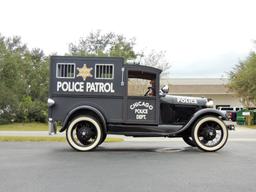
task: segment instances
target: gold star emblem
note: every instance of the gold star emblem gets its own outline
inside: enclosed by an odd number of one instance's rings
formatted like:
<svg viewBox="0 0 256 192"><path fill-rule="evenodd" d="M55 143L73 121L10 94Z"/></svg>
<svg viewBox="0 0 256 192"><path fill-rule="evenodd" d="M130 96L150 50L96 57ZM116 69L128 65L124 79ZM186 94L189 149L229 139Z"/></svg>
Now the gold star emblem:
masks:
<svg viewBox="0 0 256 192"><path fill-rule="evenodd" d="M77 68L77 69L79 72L80 73L76 76L79 77L79 76L83 78L83 80L86 80L87 77L92 77L91 70L94 68L87 68L86 64L84 64L82 68Z"/></svg>

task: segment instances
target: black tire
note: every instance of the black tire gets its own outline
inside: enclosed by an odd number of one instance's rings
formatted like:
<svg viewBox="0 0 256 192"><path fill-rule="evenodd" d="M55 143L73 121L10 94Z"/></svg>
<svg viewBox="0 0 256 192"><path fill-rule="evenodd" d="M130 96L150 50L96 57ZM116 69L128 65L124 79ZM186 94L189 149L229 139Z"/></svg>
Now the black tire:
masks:
<svg viewBox="0 0 256 192"><path fill-rule="evenodd" d="M182 137L185 143L193 147L196 147L196 145L191 136L184 136Z"/></svg>
<svg viewBox="0 0 256 192"><path fill-rule="evenodd" d="M222 120L217 117L213 116L205 116L197 121L192 130L192 136L193 140L199 149L200 149L207 152L212 152L216 151L220 149L226 144L228 137L228 131L226 126Z"/></svg>
<svg viewBox="0 0 256 192"><path fill-rule="evenodd" d="M68 142L71 147L78 151L89 151L95 149L100 143L103 133L102 128L99 122L94 118L90 116L79 116L71 121L66 131L66 138Z"/></svg>
<svg viewBox="0 0 256 192"><path fill-rule="evenodd" d="M102 137L99 144L100 145L104 142L107 136L108 135L104 132L103 131Z"/></svg>

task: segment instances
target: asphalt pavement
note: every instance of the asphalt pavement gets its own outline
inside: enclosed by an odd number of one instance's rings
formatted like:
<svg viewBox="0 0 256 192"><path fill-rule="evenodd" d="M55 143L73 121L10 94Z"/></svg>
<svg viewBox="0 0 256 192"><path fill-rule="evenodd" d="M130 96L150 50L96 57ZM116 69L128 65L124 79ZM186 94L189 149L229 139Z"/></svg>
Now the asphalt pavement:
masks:
<svg viewBox="0 0 256 192"><path fill-rule="evenodd" d="M196 148L189 147L184 142L177 140L132 140L119 143L105 143L94 151L90 152L77 152L70 148L67 143L47 142L0 142L0 191L22 192L37 191L62 191L110 192L117 191L127 192L172 191L193 191L200 192L215 191L228 192L255 191L256 183L256 130L244 129L234 132L230 132L230 139L224 148L217 152L211 153L202 152Z"/></svg>
<svg viewBox="0 0 256 192"><path fill-rule="evenodd" d="M254 129L236 126L236 130L234 131L229 131L229 140L234 141L239 141L237 140L246 141L256 141L256 130ZM59 133L59 132L55 135L53 136L48 134L48 131L0 131L0 136L37 136L56 137L65 137L65 132ZM158 142L162 141L166 142L167 141L182 141L182 139L180 138L170 138L156 137L154 138L150 137L140 138L128 137L120 135L108 135L108 137L116 137L121 138L125 141L160 141Z"/></svg>

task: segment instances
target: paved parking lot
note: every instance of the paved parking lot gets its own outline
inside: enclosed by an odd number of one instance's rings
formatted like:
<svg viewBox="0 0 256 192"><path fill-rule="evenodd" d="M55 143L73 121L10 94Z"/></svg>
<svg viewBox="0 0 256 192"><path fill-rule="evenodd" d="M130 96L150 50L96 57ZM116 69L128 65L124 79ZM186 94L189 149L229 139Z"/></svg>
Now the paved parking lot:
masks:
<svg viewBox="0 0 256 192"><path fill-rule="evenodd" d="M4 142L0 143L0 191L25 191L95 191L105 192L112 191L136 191L140 192L149 191L217 191L255 191L256 183L256 131L246 130L231 133L230 140L222 150L214 153L206 153L190 147L180 141L128 141L120 143L105 143L95 151L83 153L74 151L65 143L49 143L45 142L39 143L30 142L14 143L10 143Z"/></svg>

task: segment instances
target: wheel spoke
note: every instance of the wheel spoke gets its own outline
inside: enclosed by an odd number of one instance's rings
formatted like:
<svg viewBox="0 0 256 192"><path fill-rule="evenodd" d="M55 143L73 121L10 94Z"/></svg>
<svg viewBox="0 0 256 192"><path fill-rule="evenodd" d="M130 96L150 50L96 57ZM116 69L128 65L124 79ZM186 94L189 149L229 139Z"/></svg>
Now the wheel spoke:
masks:
<svg viewBox="0 0 256 192"><path fill-rule="evenodd" d="M221 141L223 134L222 130L218 123L217 123L213 121L210 121L203 123L200 127L198 131L198 138L200 142L204 145L211 147L213 147L219 144Z"/></svg>
<svg viewBox="0 0 256 192"><path fill-rule="evenodd" d="M79 122L78 124L74 126L72 130L72 134L71 135L74 141L77 145L85 147L85 146L89 146L94 143L94 142L96 138L96 130L94 130L94 127L88 122Z"/></svg>

